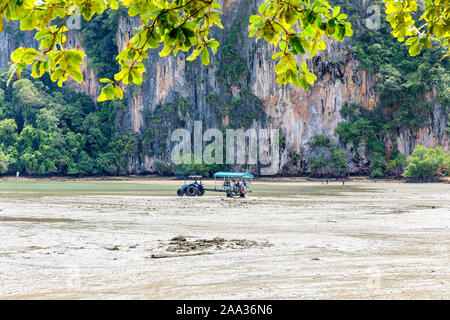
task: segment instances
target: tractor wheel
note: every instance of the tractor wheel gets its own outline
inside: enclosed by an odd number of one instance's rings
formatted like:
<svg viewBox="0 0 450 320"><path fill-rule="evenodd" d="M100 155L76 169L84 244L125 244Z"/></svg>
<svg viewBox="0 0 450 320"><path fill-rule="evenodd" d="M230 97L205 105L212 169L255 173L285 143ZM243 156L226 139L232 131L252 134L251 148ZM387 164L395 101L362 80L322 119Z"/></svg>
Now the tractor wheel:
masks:
<svg viewBox="0 0 450 320"><path fill-rule="evenodd" d="M227 192L227 196L228 198L232 198L233 196L234 195L230 192Z"/></svg>
<svg viewBox="0 0 450 320"><path fill-rule="evenodd" d="M197 193L197 196L203 196L204 195L205 191L204 189L200 190L200 188Z"/></svg>
<svg viewBox="0 0 450 320"><path fill-rule="evenodd" d="M245 193L240 193L240 198L245 198L246 194L245 196Z"/></svg>
<svg viewBox="0 0 450 320"><path fill-rule="evenodd" d="M184 195L184 190L181 188L180 187L177 191L177 195L181 197L182 196Z"/></svg>
<svg viewBox="0 0 450 320"><path fill-rule="evenodd" d="M195 196L197 194L197 190L199 190L194 186L189 186L187 190L187 195L190 196Z"/></svg>

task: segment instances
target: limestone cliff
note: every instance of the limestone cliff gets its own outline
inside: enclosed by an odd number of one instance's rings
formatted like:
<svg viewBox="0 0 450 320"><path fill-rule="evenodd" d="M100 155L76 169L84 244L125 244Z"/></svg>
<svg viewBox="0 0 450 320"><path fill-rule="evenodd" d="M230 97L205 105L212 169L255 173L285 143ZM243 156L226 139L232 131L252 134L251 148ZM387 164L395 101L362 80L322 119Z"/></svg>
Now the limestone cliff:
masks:
<svg viewBox="0 0 450 320"><path fill-rule="evenodd" d="M280 168L286 174L307 173L308 148L306 143L316 134L330 135L338 140L335 130L338 122L343 120L339 111L345 102L355 102L371 110L378 104L379 99L376 88L377 78L359 69L359 63L355 56L348 50L351 46L351 39L343 42L327 41L327 51L312 59L305 58L318 78L312 89L306 92L291 85L281 86L275 82L274 63L271 59L273 49L262 41L258 42L253 38L248 38L247 26L248 16L257 10L259 0L224 0L224 32L218 31L214 35L221 43L221 47L209 66L205 67L197 62L185 62L186 55L181 54L177 57L160 58L157 52L152 52L147 62L147 79L139 89L129 90L129 102L128 127L141 134L153 125L147 118L155 119L170 104L187 104L192 110L192 116L182 123L192 130L192 120L201 120L208 128L225 126L233 128L266 127L279 128L285 138L285 144L282 150ZM449 151L449 137L445 130L447 116L442 105L433 102L433 119L422 119L429 124L417 131L407 130L398 132L397 139L400 151L408 155L418 143L430 147L442 144ZM146 150L134 159L133 168L137 172L154 171L156 162L169 160L169 147L164 152L150 154ZM121 49L129 38L136 21L124 16L119 22L118 44ZM351 161L355 151L349 146L341 146L348 149L351 172L358 172L367 167L368 160L363 157L356 162ZM160 144L162 140L166 146L170 145L168 132L156 133L154 144ZM224 71L223 63L228 63L240 73L240 77L235 77L232 71ZM363 12L367 8L365 2L356 1ZM178 113L172 113L174 124L180 119ZM294 164L290 161L293 156L301 160ZM245 114L252 114L252 119L246 119ZM169 125L163 129L174 129L174 125ZM149 149L157 146L151 143Z"/></svg>

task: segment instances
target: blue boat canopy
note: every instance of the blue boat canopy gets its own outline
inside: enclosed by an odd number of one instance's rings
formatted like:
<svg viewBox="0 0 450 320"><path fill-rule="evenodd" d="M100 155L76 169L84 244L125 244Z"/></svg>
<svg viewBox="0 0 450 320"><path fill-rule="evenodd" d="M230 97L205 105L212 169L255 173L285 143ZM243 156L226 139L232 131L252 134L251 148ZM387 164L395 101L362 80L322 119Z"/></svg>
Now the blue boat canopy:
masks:
<svg viewBox="0 0 450 320"><path fill-rule="evenodd" d="M230 172L218 172L213 175L216 178L254 178L254 177L252 174L248 173Z"/></svg>

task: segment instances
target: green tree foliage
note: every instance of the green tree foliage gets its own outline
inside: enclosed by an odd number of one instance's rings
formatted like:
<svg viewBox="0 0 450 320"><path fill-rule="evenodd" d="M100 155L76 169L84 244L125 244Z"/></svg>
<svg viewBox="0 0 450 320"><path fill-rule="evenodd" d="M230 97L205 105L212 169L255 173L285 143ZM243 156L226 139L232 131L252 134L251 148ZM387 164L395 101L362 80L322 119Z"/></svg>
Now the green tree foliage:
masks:
<svg viewBox="0 0 450 320"><path fill-rule="evenodd" d="M388 169L393 175L397 176L401 174L402 173L406 163L406 159L404 155L403 154L399 152L396 157L397 158L392 159L388 165Z"/></svg>
<svg viewBox="0 0 450 320"><path fill-rule="evenodd" d="M17 124L15 123L14 119L5 119L0 121L0 143L5 147L13 146L18 136L17 130L18 130Z"/></svg>
<svg viewBox="0 0 450 320"><path fill-rule="evenodd" d="M241 58L238 51L234 48L239 47L241 39L240 32L241 28L241 24L237 23L226 35L225 40L221 48L222 57L220 57L216 63L218 68L217 67L216 75L219 80L224 82L228 82L234 85L238 82L239 79L246 77L249 73L247 65L244 59Z"/></svg>
<svg viewBox="0 0 450 320"><path fill-rule="evenodd" d="M368 158L374 160L369 169L371 175L379 177L388 174L399 175L402 171L405 164L404 156L398 152L395 143L390 157L390 163L385 163L386 155L386 147L384 141L390 140L395 141L396 132L407 128L414 131L430 124L429 120L432 116L433 106L430 100L430 92L434 95L433 99L440 104L443 112L447 113L447 109L450 104L450 62L448 58L442 59L447 50L438 39L430 37L432 48L424 48L420 54L420 58L410 56L407 45L390 36L392 29L388 22L382 21L381 28L377 30L370 30L363 28L358 36L353 39L353 49L360 62L360 68L376 75L380 103L372 112L355 104L347 104L342 107L341 114L347 121L339 123L336 131L339 135L341 141L346 144L351 142L355 148L363 141L366 145L365 153ZM420 17L420 7L417 12L411 14L412 18Z"/></svg>
<svg viewBox="0 0 450 320"><path fill-rule="evenodd" d="M297 86L301 86L305 90L314 83L316 76L309 71L306 62L302 62L300 67L294 57L300 54L304 55L308 51L311 57L315 56L318 50L327 49L322 37L328 37L333 36L335 40L342 41L347 36L351 36L353 32L350 23L346 22L347 15L340 12L340 7L332 7L326 0L304 1L280 0L268 0L259 7L259 14L250 16L250 37L263 38L278 50L272 57L278 61L275 70L278 76L277 83L282 84L292 83Z"/></svg>
<svg viewBox="0 0 450 320"><path fill-rule="evenodd" d="M356 54L360 63L360 68L377 75L377 88L379 95L381 108L388 108L392 111L396 126L411 127L418 127L421 123L416 119L427 117L430 113L430 104L426 97L431 91L436 91L436 100L446 106L450 105L450 62L448 58L442 59L447 50L437 38L429 38L433 48L423 48L420 58L409 56L408 47L405 43L401 42L390 36L391 28L388 23L383 21L379 30L362 29L360 34L354 39L352 49Z"/></svg>
<svg viewBox="0 0 450 320"><path fill-rule="evenodd" d="M379 178L384 176L386 172L387 168L387 164L385 158L383 154L378 152L376 152L372 154L370 166L370 177L375 178Z"/></svg>
<svg viewBox="0 0 450 320"><path fill-rule="evenodd" d="M449 112L448 117L447 126L446 130L449 134L450 132L450 114Z"/></svg>
<svg viewBox="0 0 450 320"><path fill-rule="evenodd" d="M362 139L367 139L375 136L375 131L374 124L368 119L362 117L358 117L358 118L352 121L346 122L342 122L338 123L336 130L342 142L345 144L352 142L355 147L357 147L359 143Z"/></svg>
<svg viewBox="0 0 450 320"><path fill-rule="evenodd" d="M119 71L119 66L114 62L117 54L117 30L119 22L119 17L125 10L122 6L117 10L107 10L102 14L94 16L90 21L84 20L81 28L78 32L81 41L90 60L88 66L94 70L98 78L113 78L114 74Z"/></svg>
<svg viewBox="0 0 450 320"><path fill-rule="evenodd" d="M316 135L308 142L310 149L310 162L311 174L315 176L341 176L346 175L348 169L347 156L344 150L338 148L335 142L333 142L329 136L321 135Z"/></svg>
<svg viewBox="0 0 450 320"><path fill-rule="evenodd" d="M420 4L424 5L422 14L415 18L414 14L418 12L419 8L416 0L383 0L386 6L386 19L390 24L393 30L392 35L400 41L404 41L409 47L409 53L412 57L420 53L423 46L431 48L432 44L431 40L433 36L443 40L443 45L446 46L448 51L450 43L450 0L428 0L420 1Z"/></svg>
<svg viewBox="0 0 450 320"><path fill-rule="evenodd" d="M112 78L102 78L101 82L106 84L98 99L102 101L123 97L122 85L143 83L142 74L146 71L142 62L147 56L148 49L155 49L164 46L160 56L175 55L180 51L192 51L187 60L193 60L200 57L203 64L208 65L210 52L216 54L219 43L213 38L209 37L211 26L223 27L220 19L221 7L216 0L157 0L153 1L135 0L51 0L34 2L34 0L2 0L0 7L0 31L4 31L4 21L19 20L21 30L37 30L36 39L40 41L39 49L19 47L11 56L11 76L16 73L20 80L21 71L28 65L32 65L33 77L40 77L46 73L61 86L69 77L81 83L83 77L80 69L85 53L75 49L65 49L67 27L65 21L78 10L86 21L90 21L96 14L101 15L106 9L117 10L123 5L131 16L139 16L141 24L127 45L117 56L120 69ZM325 0L267 0L259 6L258 13L250 17L249 36L263 39L278 49L272 58L278 61L275 71L278 75L277 82L281 84L292 83L307 90L317 77L308 70L308 65L304 61L299 65L294 57L308 53L314 57L318 50L324 50L326 46L322 36L331 37L339 41L353 34L350 23L346 21L347 15L340 12L340 6L333 7ZM423 46L432 47L432 36L442 40L448 51L449 39L449 23L450 11L447 0L425 0L424 14L418 19L425 22L417 27L412 14L419 9L415 0L383 0L386 5L387 18L393 29L392 34L400 41L406 40L411 55L417 55Z"/></svg>
<svg viewBox="0 0 450 320"><path fill-rule="evenodd" d="M365 155L370 159L369 172L370 176L376 178L383 177L388 174L398 175L402 172L405 162L404 155L399 152L394 138L394 133L401 127L394 121L392 112L384 112L381 107L371 111L355 104L344 104L341 110L341 115L347 120L344 122L339 122L335 132L339 134L340 141L344 144L351 143L356 151L356 158L362 157L357 153L357 149L361 142L366 146L364 151ZM385 141L389 138L393 143L392 148L386 146ZM390 162L386 162L387 153L388 148L390 152Z"/></svg>
<svg viewBox="0 0 450 320"><path fill-rule="evenodd" d="M47 77L37 80L26 78L17 82L11 87L6 87L7 73L3 72L0 76L0 85L3 97L2 110L0 117L0 173L19 171L34 175L50 175L59 174L76 175L99 174L119 174L126 171L129 157L136 151L137 143L137 136L127 133L120 133L114 128L116 115L122 107L119 101L105 102L96 107L88 96L66 88L59 88Z"/></svg>
<svg viewBox="0 0 450 320"><path fill-rule="evenodd" d="M36 2L32 0L2 0L0 10L0 31L4 30L3 17L6 21L19 20L21 30L37 30L36 39L40 41L39 49L19 47L12 55L11 75L16 73L20 79L21 71L28 65L32 65L33 76L39 77L46 73L60 85L70 77L79 82L83 81L80 68L84 55L82 51L64 48L67 28L64 24L67 18L79 10L84 19L88 21L108 9L117 10L123 5L131 16L139 16L141 24L125 48L116 56L121 70L114 74L114 78L104 78L100 81L106 84L101 93L99 101L123 97L121 85L142 84L145 68L142 62L147 56L147 50L159 48L162 43L165 48L160 52L160 56L175 55L180 51L193 51L187 60L193 60L200 56L202 63L206 65L210 63L209 52L216 53L219 43L213 38L208 37L212 26L223 27L220 19L221 7L216 0L177 0L173 1L161 0L150 1L136 0L52 0ZM350 23L346 21L347 15L340 12L340 6L333 7L325 0L267 0L259 6L258 13L250 17L249 36L262 38L279 50L272 57L279 61L274 71L278 74L277 82L281 84L292 83L307 90L317 77L308 70L307 64L303 61L299 66L294 56L308 53L314 57L316 52L327 48L322 36L331 37L339 41L353 34ZM432 47L431 36L441 39L448 52L450 11L447 0L426 0L423 15L418 19L424 21L421 26L417 26L412 14L419 9L415 0L383 0L386 5L387 19L393 29L392 33L400 42L406 39L410 55L417 55L423 46Z"/></svg>
<svg viewBox="0 0 450 320"><path fill-rule="evenodd" d="M65 47L67 27L65 21L78 10L85 20L97 19L106 9L118 10L121 6L125 7L130 16L139 16L141 24L127 45L117 56L120 69L110 78L100 79L105 85L98 99L102 101L123 97L122 86L133 83L139 85L143 82L142 74L146 71L142 61L149 56L146 51L164 46L160 56L177 55L179 51L192 52L186 60L193 60L199 57L204 65L208 65L210 61L210 52L216 54L219 42L209 36L211 26L223 28L221 21L221 7L216 0L177 0L173 1L161 0L150 1L136 0L51 0L34 2L34 0L2 0L0 8L0 32L4 29L4 20L19 20L21 30L37 30L36 39L40 41L40 48L17 48L11 56L11 76L16 73L20 80L22 70L31 65L33 77L40 77L46 73L60 85L71 78L80 83L83 78L80 68L85 52ZM337 6L333 7L325 0L306 1L286 0L267 0L259 7L258 14L251 16L249 31L251 37L263 38L279 50L273 57L279 61L275 70L278 75L277 81L281 84L292 83L305 89L317 78L309 71L305 61L299 66L293 57L308 52L313 57L317 51L326 49L323 36L332 37L341 42L345 36L351 36L353 32L349 23L344 20L348 17ZM86 32L96 45L88 45L88 51L103 50L105 42L101 39L102 33Z"/></svg>
<svg viewBox="0 0 450 320"><path fill-rule="evenodd" d="M9 166L12 161L9 155L4 153L0 147L0 174L2 174L8 171Z"/></svg>
<svg viewBox="0 0 450 320"><path fill-rule="evenodd" d="M429 148L419 145L417 145L411 155L406 158L407 166L406 170L403 175L408 178L414 178L423 179L432 178L440 176L445 172L448 174L448 171L450 167L450 153L445 153L442 147Z"/></svg>

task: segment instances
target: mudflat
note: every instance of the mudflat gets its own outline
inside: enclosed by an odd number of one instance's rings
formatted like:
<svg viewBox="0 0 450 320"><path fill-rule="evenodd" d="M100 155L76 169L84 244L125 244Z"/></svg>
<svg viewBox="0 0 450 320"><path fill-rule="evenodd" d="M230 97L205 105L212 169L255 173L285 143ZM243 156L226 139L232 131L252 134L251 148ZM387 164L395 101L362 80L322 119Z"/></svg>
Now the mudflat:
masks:
<svg viewBox="0 0 450 320"><path fill-rule="evenodd" d="M450 299L450 184L358 181L322 183L283 178L279 182L263 181L254 183L254 192L244 199L228 199L222 194L208 192L202 197L176 197L176 189L182 182L174 180L154 179L55 181L49 180L12 179L0 181L0 299L92 299L96 298L115 299L206 299L213 298L236 299L281 299L285 298L302 299L358 299ZM207 186L214 186L214 181L206 181Z"/></svg>

